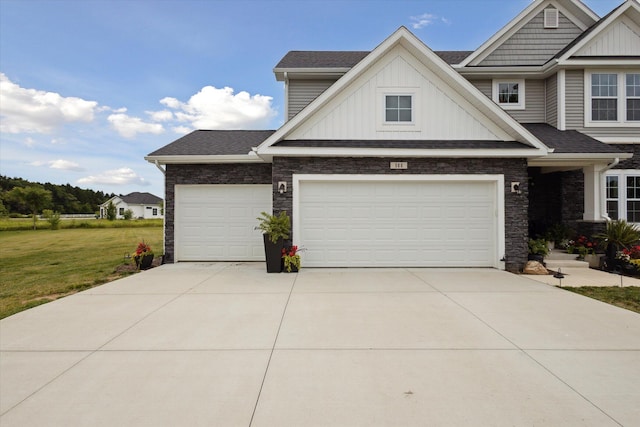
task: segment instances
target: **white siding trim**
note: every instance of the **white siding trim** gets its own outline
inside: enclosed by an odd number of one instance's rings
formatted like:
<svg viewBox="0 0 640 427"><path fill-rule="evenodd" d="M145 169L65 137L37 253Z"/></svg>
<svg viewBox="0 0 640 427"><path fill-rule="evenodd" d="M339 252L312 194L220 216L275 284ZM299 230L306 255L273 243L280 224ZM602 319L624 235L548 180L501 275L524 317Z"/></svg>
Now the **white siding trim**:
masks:
<svg viewBox="0 0 640 427"><path fill-rule="evenodd" d="M495 214L497 218L497 237L494 268L504 269L504 262L505 250L505 186L504 175L498 174L460 174L442 175L438 174L430 175L419 174L413 175L389 175L373 174L369 175L335 174L292 174L293 191L292 218L294 245L298 245L297 236L300 229L300 190L301 182L308 181L399 181L414 182L418 181L427 182L491 182L495 183L496 210Z"/></svg>
<svg viewBox="0 0 640 427"><path fill-rule="evenodd" d="M557 113L558 129L562 131L566 130L566 88L565 84L566 78L566 73L564 69L560 69L557 74L557 100L558 104L557 109Z"/></svg>

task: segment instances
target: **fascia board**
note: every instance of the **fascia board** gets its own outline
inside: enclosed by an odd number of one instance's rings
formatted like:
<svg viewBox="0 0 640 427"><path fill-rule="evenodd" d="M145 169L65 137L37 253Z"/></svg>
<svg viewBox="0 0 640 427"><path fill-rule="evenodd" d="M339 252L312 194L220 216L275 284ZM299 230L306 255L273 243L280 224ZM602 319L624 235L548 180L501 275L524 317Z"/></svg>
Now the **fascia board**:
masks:
<svg viewBox="0 0 640 427"><path fill-rule="evenodd" d="M510 21L477 49L460 63L459 66L464 67L477 60L480 61L479 57L488 50L493 47L492 52L497 46L498 42L504 38L520 23L522 26L522 20L534 10L541 6L545 0L536 0Z"/></svg>
<svg viewBox="0 0 640 427"><path fill-rule="evenodd" d="M183 155L161 156L145 156L144 159L151 163L168 164L197 164L232 163L266 163L263 159L253 154L246 155Z"/></svg>
<svg viewBox="0 0 640 427"><path fill-rule="evenodd" d="M328 102L339 92L365 71L379 58L390 49L399 41L403 34L410 33L406 28L401 27L386 39L357 64L349 70L346 74L309 104L299 113L287 122L257 147L256 153L260 156L265 148L270 146L282 139L288 134L304 123L309 116Z"/></svg>
<svg viewBox="0 0 640 427"><path fill-rule="evenodd" d="M455 150L439 149L434 150L428 149L376 148L337 148L315 147L277 147L271 146L263 153L267 156L272 157L382 157L424 158L426 157L449 158L512 158L535 157L546 156L549 151L534 148L528 149L460 149Z"/></svg>
<svg viewBox="0 0 640 427"><path fill-rule="evenodd" d="M276 81L284 81L286 75L290 78L293 76L298 78L311 77L320 77L324 76L329 77L338 77L348 72L351 68L343 67L337 67L333 68L274 68L273 71L276 76Z"/></svg>
<svg viewBox="0 0 640 427"><path fill-rule="evenodd" d="M612 66L618 67L622 66L629 67L635 67L640 65L640 57L615 59L601 58L587 59L587 57L581 57L579 58L572 58L562 61L560 65L567 67L582 67L587 66L608 67Z"/></svg>
<svg viewBox="0 0 640 427"><path fill-rule="evenodd" d="M451 87L482 112L499 127L512 137L533 147L547 152L548 148L529 132L506 112L483 94L467 80L437 55L412 33L404 27L400 27L346 74L295 116L257 147L256 154L261 155L267 155L266 149L282 139L303 123L317 110L327 103L338 93L364 72L387 52L399 43L427 67L433 71ZM430 61L424 62L424 56Z"/></svg>
<svg viewBox="0 0 640 427"><path fill-rule="evenodd" d="M572 13L559 1L555 2L547 0L537 0L532 3L494 35L469 56L458 65L463 67L473 63L476 64L480 62L493 52L499 46L506 40L526 24L531 18L539 13L551 3L561 11L564 15L569 17L584 31L589 27L584 25L581 19L577 18L574 13ZM596 22L599 20L599 16L579 0L570 0L572 5L576 7L581 11L589 18Z"/></svg>
<svg viewBox="0 0 640 427"><path fill-rule="evenodd" d="M583 39L574 46L561 57L557 60L562 64L574 54L584 47L598 35L600 34L631 7L634 7L640 14L640 5L634 1L632 2L627 1L622 5L612 14L606 18L606 21L602 23Z"/></svg>
<svg viewBox="0 0 640 427"><path fill-rule="evenodd" d="M633 153L554 153L545 157L529 159L528 165L532 167L559 166L583 165L592 164L595 162L606 163L610 163L617 159L622 160L628 159L632 157Z"/></svg>

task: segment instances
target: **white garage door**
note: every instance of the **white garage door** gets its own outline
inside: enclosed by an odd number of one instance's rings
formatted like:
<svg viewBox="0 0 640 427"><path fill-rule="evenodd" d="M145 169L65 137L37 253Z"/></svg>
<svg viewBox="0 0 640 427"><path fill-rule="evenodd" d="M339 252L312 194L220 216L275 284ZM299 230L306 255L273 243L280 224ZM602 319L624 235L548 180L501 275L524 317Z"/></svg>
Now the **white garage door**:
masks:
<svg viewBox="0 0 640 427"><path fill-rule="evenodd" d="M272 202L271 185L177 185L175 189L175 256L177 261L264 261L264 246L261 232L254 229L258 222L256 219L262 211L271 212Z"/></svg>
<svg viewBox="0 0 640 427"><path fill-rule="evenodd" d="M419 267L470 266L491 267L498 266L498 214L496 181L318 181L301 181L299 183L299 209L297 242L306 249L303 262L305 266L330 267L354 266Z"/></svg>

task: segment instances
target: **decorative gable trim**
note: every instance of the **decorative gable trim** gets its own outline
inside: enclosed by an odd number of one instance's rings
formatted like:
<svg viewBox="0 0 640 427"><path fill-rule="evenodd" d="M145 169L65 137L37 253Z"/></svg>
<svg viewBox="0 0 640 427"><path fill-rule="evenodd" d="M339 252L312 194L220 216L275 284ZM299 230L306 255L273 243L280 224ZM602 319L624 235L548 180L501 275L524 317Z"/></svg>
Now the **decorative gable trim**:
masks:
<svg viewBox="0 0 640 427"><path fill-rule="evenodd" d="M554 8L567 17L583 31L584 31L599 20L598 16L579 0L535 0L518 15L477 49L455 68L460 68L470 66L477 65L505 42L525 25L534 17L550 6Z"/></svg>
<svg viewBox="0 0 640 427"><path fill-rule="evenodd" d="M638 18L640 15L640 5L634 0L628 0L611 13L583 38L573 46L561 55L558 59L558 63L562 64L578 53L585 53L593 42L599 37L605 34L609 31L616 22L621 22L627 26L634 26L634 30L640 26ZM631 19L631 16L635 16L637 19Z"/></svg>
<svg viewBox="0 0 640 427"><path fill-rule="evenodd" d="M384 41L360 62L297 115L286 123L259 146L255 150L260 157L268 157L282 150L271 146L285 139L305 125L309 128L309 123L320 110L334 99L342 94L354 81L377 65L380 59L391 52L395 47L401 47L403 51L408 52L412 59L418 65L427 69L441 80L442 84L449 87L448 93L463 100L481 114L483 120L500 130L504 137L520 142L530 147L527 155L534 156L545 156L549 149L503 110L481 93L468 81L447 64L405 27L401 27Z"/></svg>

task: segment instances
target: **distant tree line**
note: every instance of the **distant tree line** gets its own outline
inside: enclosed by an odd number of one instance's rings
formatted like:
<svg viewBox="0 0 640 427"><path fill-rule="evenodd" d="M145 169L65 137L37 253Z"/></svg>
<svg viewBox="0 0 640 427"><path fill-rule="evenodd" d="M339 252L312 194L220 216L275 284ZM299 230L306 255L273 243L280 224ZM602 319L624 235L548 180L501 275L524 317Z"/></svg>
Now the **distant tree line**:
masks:
<svg viewBox="0 0 640 427"><path fill-rule="evenodd" d="M84 189L67 184L61 185L47 183L43 184L18 178L11 178L0 175L0 217L15 213L20 214L28 214L41 213L45 208L61 214L74 214L78 213L91 214L96 213L100 205L115 195L88 189Z"/></svg>

